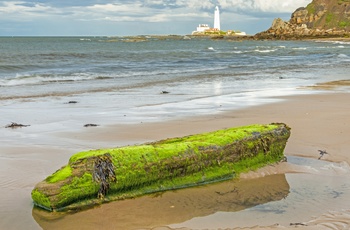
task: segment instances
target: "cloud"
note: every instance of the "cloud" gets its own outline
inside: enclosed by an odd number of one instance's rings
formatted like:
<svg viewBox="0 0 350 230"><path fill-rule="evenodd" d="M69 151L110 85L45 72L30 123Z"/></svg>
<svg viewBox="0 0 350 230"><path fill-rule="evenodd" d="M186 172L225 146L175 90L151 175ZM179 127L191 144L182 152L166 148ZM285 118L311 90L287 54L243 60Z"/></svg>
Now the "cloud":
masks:
<svg viewBox="0 0 350 230"><path fill-rule="evenodd" d="M0 13L5 14L12 14L16 15L25 14L32 16L39 15L50 10L50 7L44 5L39 3L28 2L20 1L16 1L6 2L7 1L0 3Z"/></svg>
<svg viewBox="0 0 350 230"><path fill-rule="evenodd" d="M306 6L307 4L311 2L311 0L290 0L286 1L276 0L218 0L217 3L222 9L230 11L249 11L258 12L281 13L290 13L302 6Z"/></svg>
<svg viewBox="0 0 350 230"><path fill-rule="evenodd" d="M107 30L110 22L114 22L124 28L120 23L169 23L174 30L177 26L182 26L185 24L193 24L194 28L197 23L211 23L213 15L214 8L217 4L220 8L223 19L230 20L235 17L246 20L257 20L261 18L268 20L272 17L276 17L290 15L293 11L301 6L306 6L312 0L286 0L282 2L281 0L143 0L145 1L138 0L134 1L130 0L78 0L74 1L70 0L5 0L0 3L0 27L10 29L11 22L16 22L16 28L21 28L20 24L21 22L28 27L30 21L40 24L49 23L64 26L63 23L65 22L78 27L80 22L91 22L102 26L104 22Z"/></svg>
<svg viewBox="0 0 350 230"><path fill-rule="evenodd" d="M60 16L74 15L76 20L109 20L113 18L121 17L118 21L133 21L137 20L148 21L155 21L154 18L158 20L169 21L166 16L173 19L177 17L181 19L184 15L194 17L203 17L203 12L211 13L216 5L220 6L221 12L237 12L249 14L256 13L290 13L300 6L305 6L311 0L291 0L282 2L279 0L211 0L207 1L199 0L154 0L138 1L120 0L113 3L109 1L88 0L80 1L63 0L59 1L53 1L53 0L37 2L26 0L28 1L5 1L0 4L0 12L3 18L7 17L19 19L41 17Z"/></svg>
<svg viewBox="0 0 350 230"><path fill-rule="evenodd" d="M25 21L25 22L34 20L40 18L46 18L47 16L60 15L65 15L65 12L58 8L51 7L47 5L40 3L35 2L15 1L6 1L1 3L0 4L0 20L7 21L13 20L14 21Z"/></svg>

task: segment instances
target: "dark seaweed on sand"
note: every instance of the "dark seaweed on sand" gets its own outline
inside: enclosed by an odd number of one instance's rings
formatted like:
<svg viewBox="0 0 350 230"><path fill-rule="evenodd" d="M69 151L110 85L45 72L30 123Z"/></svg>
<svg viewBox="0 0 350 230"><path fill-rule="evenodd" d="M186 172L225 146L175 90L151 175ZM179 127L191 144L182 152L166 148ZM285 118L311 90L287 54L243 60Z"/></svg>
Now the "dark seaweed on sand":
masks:
<svg viewBox="0 0 350 230"><path fill-rule="evenodd" d="M13 122L10 124L5 126L5 128L13 128L11 129L18 128L27 127L31 125L25 125Z"/></svg>

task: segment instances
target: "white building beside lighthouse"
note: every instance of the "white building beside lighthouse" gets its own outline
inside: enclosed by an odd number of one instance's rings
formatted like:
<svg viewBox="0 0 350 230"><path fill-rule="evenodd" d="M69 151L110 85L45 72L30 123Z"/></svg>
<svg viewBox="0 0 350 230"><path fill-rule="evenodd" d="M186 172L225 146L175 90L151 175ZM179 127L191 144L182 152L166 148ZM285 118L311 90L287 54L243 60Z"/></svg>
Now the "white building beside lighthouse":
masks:
<svg viewBox="0 0 350 230"><path fill-rule="evenodd" d="M244 32L237 31L231 30L225 31L221 31L220 18L220 13L219 6L216 6L214 12L214 26L210 28L208 24L199 24L199 27L198 25L197 30L192 32L192 35L213 35L217 34L222 35L235 35L240 36L238 35L244 36L247 34Z"/></svg>
<svg viewBox="0 0 350 230"><path fill-rule="evenodd" d="M193 35L211 34L216 34L224 32L225 31L221 31L220 20L220 11L218 6L215 7L214 16L214 26L210 28L208 24L199 24L199 27L198 25L197 30L192 32ZM231 32L232 34L232 31Z"/></svg>
<svg viewBox="0 0 350 230"><path fill-rule="evenodd" d="M217 6L215 7L214 16L214 29L216 29L220 31L220 14L219 7Z"/></svg>

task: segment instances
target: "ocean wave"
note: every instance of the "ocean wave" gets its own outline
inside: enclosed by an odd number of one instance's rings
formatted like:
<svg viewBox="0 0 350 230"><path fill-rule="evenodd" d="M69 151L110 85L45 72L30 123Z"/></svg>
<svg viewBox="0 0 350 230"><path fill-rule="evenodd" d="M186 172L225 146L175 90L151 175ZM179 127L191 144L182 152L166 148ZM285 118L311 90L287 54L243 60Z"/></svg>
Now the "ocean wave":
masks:
<svg viewBox="0 0 350 230"><path fill-rule="evenodd" d="M21 71L35 68L38 68L38 65L29 65L21 64L23 65L7 64L1 64L0 67L0 71L3 72L8 72L12 73L17 71Z"/></svg>
<svg viewBox="0 0 350 230"><path fill-rule="evenodd" d="M349 58L349 56L345 54L340 54L339 53L338 58Z"/></svg>
<svg viewBox="0 0 350 230"><path fill-rule="evenodd" d="M62 54L60 53L51 52L53 53L43 53L35 54L34 57L36 58L40 58L37 60L58 60L56 59L66 60L69 58L80 58L84 59L86 58L90 58L92 54L73 52L67 52Z"/></svg>
<svg viewBox="0 0 350 230"><path fill-rule="evenodd" d="M325 40L323 41L316 41L316 42L321 43L325 43L336 44L334 45L338 44L345 45L350 45L350 41L340 41L342 40L337 41L333 41L329 40L330 41Z"/></svg>
<svg viewBox="0 0 350 230"><path fill-rule="evenodd" d="M269 53L277 51L277 49L268 49L264 50L258 49L253 50L256 52L263 53Z"/></svg>
<svg viewBox="0 0 350 230"><path fill-rule="evenodd" d="M68 75L46 74L17 74L15 78L10 78L0 79L0 86L4 87L5 86L10 86L31 85L37 85L53 83L74 82L78 81L95 80L100 80L109 79L113 77L82 73L78 73L80 74L75 73L77 74Z"/></svg>

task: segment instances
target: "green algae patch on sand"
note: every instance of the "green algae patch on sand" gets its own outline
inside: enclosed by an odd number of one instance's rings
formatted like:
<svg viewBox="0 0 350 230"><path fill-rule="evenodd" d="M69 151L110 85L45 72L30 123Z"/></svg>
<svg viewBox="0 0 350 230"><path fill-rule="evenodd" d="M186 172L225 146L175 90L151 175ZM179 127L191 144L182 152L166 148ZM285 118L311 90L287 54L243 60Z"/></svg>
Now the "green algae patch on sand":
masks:
<svg viewBox="0 0 350 230"><path fill-rule="evenodd" d="M42 208L52 211L79 209L84 207L127 198L131 198L146 194L201 185L231 179L240 173L254 170L267 164L279 161L284 158L283 152L290 134L290 129L287 125L279 123L264 125L259 124L242 127L225 129L212 132L176 138L172 138L140 145L108 149L93 150L77 153L70 158L68 164L35 186L32 195L34 204Z"/></svg>

